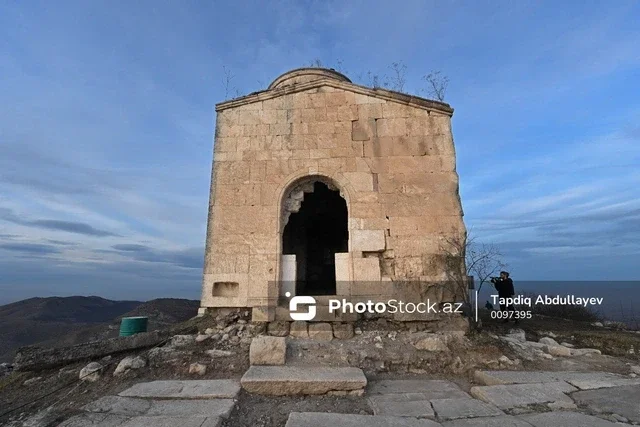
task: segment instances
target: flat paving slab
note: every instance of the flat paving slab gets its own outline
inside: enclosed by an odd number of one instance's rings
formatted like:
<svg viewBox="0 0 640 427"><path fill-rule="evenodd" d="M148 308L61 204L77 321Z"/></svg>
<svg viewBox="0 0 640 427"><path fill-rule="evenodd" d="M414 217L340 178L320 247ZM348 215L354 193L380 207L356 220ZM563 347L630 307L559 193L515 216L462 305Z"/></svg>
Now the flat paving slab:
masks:
<svg viewBox="0 0 640 427"><path fill-rule="evenodd" d="M128 397L165 399L203 399L232 398L236 397L240 390L240 385L237 381L231 380L208 380L174 381L171 380L167 381L156 381L137 384L119 394L119 396Z"/></svg>
<svg viewBox="0 0 640 427"><path fill-rule="evenodd" d="M500 409L493 405L475 399L459 398L453 399L435 399L430 402L437 418L442 421L448 420L469 418L482 417L487 417L505 415Z"/></svg>
<svg viewBox="0 0 640 427"><path fill-rule="evenodd" d="M464 419L442 422L442 427L516 427L533 427L529 423L515 417L504 415L505 416L476 418L468 419Z"/></svg>
<svg viewBox="0 0 640 427"><path fill-rule="evenodd" d="M573 403L572 399L564 393L569 393L578 390L565 382L560 381L558 382L523 384L488 386L477 386L471 388L471 394L475 397L481 400L494 405L501 409L507 409L534 404L541 404L553 402L562 402Z"/></svg>
<svg viewBox="0 0 640 427"><path fill-rule="evenodd" d="M427 418L434 419L435 415L430 402L422 394L416 393L404 393L400 394L374 395L367 400L375 415L386 416L410 417L417 418Z"/></svg>
<svg viewBox="0 0 640 427"><path fill-rule="evenodd" d="M474 375L475 382L485 385L499 385L516 384L539 383L563 381L608 381L624 379L627 377L617 374L602 372L552 371L476 371Z"/></svg>
<svg viewBox="0 0 640 427"><path fill-rule="evenodd" d="M547 412L547 413L524 415L519 417L535 427L574 427L578 426L583 427L614 427L616 424L603 419L575 412Z"/></svg>
<svg viewBox="0 0 640 427"><path fill-rule="evenodd" d="M377 381L372 381L366 392L372 395L380 394L415 393L421 394L425 400L452 398L469 398L470 396L459 388L455 383L443 380L381 380Z"/></svg>
<svg viewBox="0 0 640 427"><path fill-rule="evenodd" d="M318 367L276 366L251 366L241 380L242 387L248 392L265 395L283 396L288 395L315 395L324 394L330 391L351 391L364 389L367 384L367 380L362 370L357 368L345 367L334 368L330 367Z"/></svg>
<svg viewBox="0 0 640 427"><path fill-rule="evenodd" d="M130 419L129 417L121 415L96 413L85 413L69 418L57 426L60 427L119 427Z"/></svg>
<svg viewBox="0 0 640 427"><path fill-rule="evenodd" d="M582 404L586 405L592 409L608 413L614 413L622 416L634 422L640 422L640 386L626 386L595 390L583 391L576 392L571 395L577 404Z"/></svg>
<svg viewBox="0 0 640 427"><path fill-rule="evenodd" d="M285 427L441 427L441 424L435 422L430 420L401 417L376 416L366 415L323 413L294 413L290 414Z"/></svg>
<svg viewBox="0 0 640 427"><path fill-rule="evenodd" d="M146 415L151 416L199 416L227 418L231 413L235 405L234 399L214 399L212 400L168 400L152 401L152 405Z"/></svg>
<svg viewBox="0 0 640 427"><path fill-rule="evenodd" d="M586 378L584 379L571 379L565 380L569 383L581 390L589 390L614 387L627 386L640 385L640 379L636 378L635 379L629 378L600 379L594 378Z"/></svg>
<svg viewBox="0 0 640 427"><path fill-rule="evenodd" d="M127 416L136 416L146 414L151 407L152 402L148 400L138 399L126 397L114 396L105 396L86 405L82 408L84 411L96 413L109 413Z"/></svg>
<svg viewBox="0 0 640 427"><path fill-rule="evenodd" d="M221 426L221 420L218 418L210 418L197 416L185 417L174 417L162 416L160 417L136 417L131 419L120 426L121 427L217 427Z"/></svg>
<svg viewBox="0 0 640 427"><path fill-rule="evenodd" d="M235 405L234 399L218 399L196 400L192 399L184 400L154 400L135 398L116 396L106 396L84 406L83 410L96 413L107 413L128 416L132 417L145 415L150 416L190 416L217 417L228 418Z"/></svg>

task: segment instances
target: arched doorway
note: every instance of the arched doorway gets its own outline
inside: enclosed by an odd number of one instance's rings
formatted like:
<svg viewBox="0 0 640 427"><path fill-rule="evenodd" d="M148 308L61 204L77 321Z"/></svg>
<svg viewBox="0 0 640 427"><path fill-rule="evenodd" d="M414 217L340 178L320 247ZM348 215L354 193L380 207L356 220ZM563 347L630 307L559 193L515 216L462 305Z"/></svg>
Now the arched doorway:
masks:
<svg viewBox="0 0 640 427"><path fill-rule="evenodd" d="M290 191L284 201L284 228L282 236L282 255L295 255L295 294L300 295L336 295L336 279L335 254L348 252L348 214L346 201L340 194L339 190L328 180L317 177L310 177L297 185Z"/></svg>

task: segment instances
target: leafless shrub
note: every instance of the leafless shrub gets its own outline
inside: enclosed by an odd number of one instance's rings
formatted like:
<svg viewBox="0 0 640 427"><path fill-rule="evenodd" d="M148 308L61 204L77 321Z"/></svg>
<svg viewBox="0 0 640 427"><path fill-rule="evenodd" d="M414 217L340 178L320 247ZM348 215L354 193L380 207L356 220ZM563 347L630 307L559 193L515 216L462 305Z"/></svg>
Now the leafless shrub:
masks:
<svg viewBox="0 0 640 427"><path fill-rule="evenodd" d="M368 71L367 74L368 83L366 84L370 87L374 88L379 88L381 87L379 77L377 74L374 74L370 71Z"/></svg>
<svg viewBox="0 0 640 427"><path fill-rule="evenodd" d="M422 78L428 83L427 91L430 97L442 102L445 98L445 94L449 83L449 78L445 76L439 71L432 71L427 75Z"/></svg>
<svg viewBox="0 0 640 427"><path fill-rule="evenodd" d="M447 279L444 283L445 291L463 301L467 306L468 312L470 313L471 299L469 289L471 277L479 282L478 289L500 270L506 267L502 259L502 255L495 245L476 242L474 237L469 237L465 232L457 236L445 238L440 248L444 258L445 271Z"/></svg>
<svg viewBox="0 0 640 427"><path fill-rule="evenodd" d="M475 283L477 283L477 291L479 292L484 284L490 281L490 278L499 274L499 272L506 269L506 265L502 260L503 257L498 247L494 244L480 243L476 242L474 238L468 238L466 244L466 250L465 257L467 273L469 276L473 276Z"/></svg>
<svg viewBox="0 0 640 427"><path fill-rule="evenodd" d="M407 68L405 64L401 62L393 62L389 67L392 71L392 75L390 78L391 89L398 92L404 92L406 81L406 72Z"/></svg>
<svg viewBox="0 0 640 427"><path fill-rule="evenodd" d="M238 88L233 84L233 80L235 79L235 75L231 71L230 69L223 65L223 79L224 99L226 100L233 96L237 98L243 95Z"/></svg>
<svg viewBox="0 0 640 427"><path fill-rule="evenodd" d="M228 99L230 94L231 90L235 89L237 93L237 88L233 88L232 86L232 82L235 77L232 73L230 69L229 69L225 66L223 66L223 85L225 93L224 98L225 100Z"/></svg>

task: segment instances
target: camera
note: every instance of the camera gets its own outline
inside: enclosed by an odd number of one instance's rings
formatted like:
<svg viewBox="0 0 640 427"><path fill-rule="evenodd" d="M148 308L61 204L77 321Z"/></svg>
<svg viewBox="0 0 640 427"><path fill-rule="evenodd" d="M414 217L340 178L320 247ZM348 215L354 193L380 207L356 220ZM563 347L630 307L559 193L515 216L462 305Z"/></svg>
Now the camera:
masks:
<svg viewBox="0 0 640 427"><path fill-rule="evenodd" d="M500 277L498 276L494 276L496 277L491 277L490 280L493 284L494 283L499 280L500 280Z"/></svg>

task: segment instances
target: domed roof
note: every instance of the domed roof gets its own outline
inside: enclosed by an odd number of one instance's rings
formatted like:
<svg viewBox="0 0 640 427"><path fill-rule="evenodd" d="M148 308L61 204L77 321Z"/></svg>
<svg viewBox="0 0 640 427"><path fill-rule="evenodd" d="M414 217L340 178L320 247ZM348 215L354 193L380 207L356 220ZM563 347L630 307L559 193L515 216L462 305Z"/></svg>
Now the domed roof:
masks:
<svg viewBox="0 0 640 427"><path fill-rule="evenodd" d="M268 87L269 90L289 85L293 85L299 83L305 83L324 78L328 78L351 83L351 80L344 75L332 69L320 68L315 67L311 68L301 68L292 70L285 73L276 78Z"/></svg>

